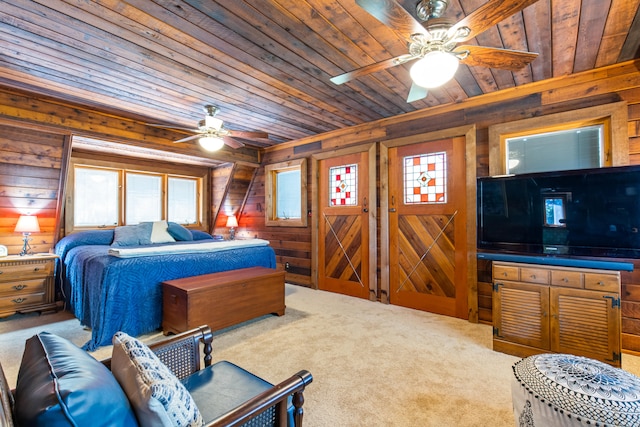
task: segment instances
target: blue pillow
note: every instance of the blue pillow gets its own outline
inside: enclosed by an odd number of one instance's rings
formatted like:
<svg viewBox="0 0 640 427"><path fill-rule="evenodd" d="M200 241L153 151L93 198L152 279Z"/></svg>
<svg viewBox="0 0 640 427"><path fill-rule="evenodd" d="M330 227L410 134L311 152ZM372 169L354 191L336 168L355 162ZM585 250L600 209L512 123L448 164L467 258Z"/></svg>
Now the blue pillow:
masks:
<svg viewBox="0 0 640 427"><path fill-rule="evenodd" d="M137 425L136 417L126 395L115 378L105 366L83 350L64 338L45 332L41 332L26 341L24 353L19 370L15 394L15 414L18 425L41 426L74 425L81 426L97 424L119 426L132 426Z"/></svg>
<svg viewBox="0 0 640 427"><path fill-rule="evenodd" d="M179 224L174 222L169 222L168 225L167 232L177 241L193 241L193 236L190 230Z"/></svg>
<svg viewBox="0 0 640 427"><path fill-rule="evenodd" d="M55 246L55 253L62 258L66 257L67 252L75 247L85 245L110 245L114 239L114 229L106 229L104 230L90 230L73 233L61 239Z"/></svg>
<svg viewBox="0 0 640 427"><path fill-rule="evenodd" d="M214 238L209 234L203 231L197 230L192 230L193 240L209 240Z"/></svg>
<svg viewBox="0 0 640 427"><path fill-rule="evenodd" d="M151 244L151 234L153 223L149 222L145 222L135 225L120 226L115 228L112 246L125 246L146 245Z"/></svg>

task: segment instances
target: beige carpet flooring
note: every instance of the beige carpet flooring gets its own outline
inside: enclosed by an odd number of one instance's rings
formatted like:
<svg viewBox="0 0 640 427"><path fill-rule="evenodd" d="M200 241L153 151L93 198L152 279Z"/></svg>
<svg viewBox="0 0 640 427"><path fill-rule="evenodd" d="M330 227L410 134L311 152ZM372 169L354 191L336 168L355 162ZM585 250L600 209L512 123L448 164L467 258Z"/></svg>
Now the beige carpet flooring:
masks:
<svg viewBox="0 0 640 427"><path fill-rule="evenodd" d="M214 360L229 360L274 383L284 379L302 369L308 369L315 379L305 392L305 425L309 427L360 426L488 426L497 427L514 425L511 403L510 384L513 364L519 358L491 351L491 326L470 323L466 321L291 285L286 285L286 313L283 317L267 316L214 334ZM69 313L62 312L50 315L17 315L0 320L0 360L10 383L14 385L25 340L38 331L45 330L64 336L81 346L90 336ZM623 354L623 368L635 374L640 375L640 358ZM98 358L110 356L111 347L103 347L92 354ZM160 332L143 336L146 341L162 339Z"/></svg>

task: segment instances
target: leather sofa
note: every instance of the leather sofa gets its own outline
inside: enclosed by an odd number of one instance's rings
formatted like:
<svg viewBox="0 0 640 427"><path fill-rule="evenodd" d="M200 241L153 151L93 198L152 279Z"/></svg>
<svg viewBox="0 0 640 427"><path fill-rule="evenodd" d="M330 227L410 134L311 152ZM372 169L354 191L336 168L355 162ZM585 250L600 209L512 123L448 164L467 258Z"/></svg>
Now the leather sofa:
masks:
<svg viewBox="0 0 640 427"><path fill-rule="evenodd" d="M44 332L27 339L15 390L10 390L0 365L0 398L2 405L0 416L0 426L25 425L75 425L79 426L120 425L195 425L218 426L254 425L298 427L302 425L304 388L313 381L311 374L303 370L275 386L228 361L212 363L211 349L212 335L209 327L203 326L180 334L168 337L157 343L147 346L124 334L114 336L114 351L111 359L98 361L66 339Z"/></svg>

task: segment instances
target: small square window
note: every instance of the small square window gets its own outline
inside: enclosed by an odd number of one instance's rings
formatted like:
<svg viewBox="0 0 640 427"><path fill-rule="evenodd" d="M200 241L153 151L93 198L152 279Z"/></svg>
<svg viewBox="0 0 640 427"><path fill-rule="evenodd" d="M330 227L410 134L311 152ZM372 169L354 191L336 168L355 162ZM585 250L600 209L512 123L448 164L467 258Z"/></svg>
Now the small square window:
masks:
<svg viewBox="0 0 640 427"><path fill-rule="evenodd" d="M307 226L307 218L306 159L300 159L265 166L266 182L266 214L265 225L270 226L279 226L302 227Z"/></svg>

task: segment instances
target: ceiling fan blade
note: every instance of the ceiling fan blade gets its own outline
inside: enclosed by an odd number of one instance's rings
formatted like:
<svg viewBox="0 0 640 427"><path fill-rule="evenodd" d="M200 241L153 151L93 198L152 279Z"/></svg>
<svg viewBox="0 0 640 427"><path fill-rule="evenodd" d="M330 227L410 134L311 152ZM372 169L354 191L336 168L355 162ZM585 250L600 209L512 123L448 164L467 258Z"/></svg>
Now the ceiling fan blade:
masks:
<svg viewBox="0 0 640 427"><path fill-rule="evenodd" d="M426 33L424 27L406 10L394 0L356 0L357 4L374 17L384 24L388 26L408 39L410 35L417 33Z"/></svg>
<svg viewBox="0 0 640 427"><path fill-rule="evenodd" d="M224 136L223 139L224 143L230 147L235 149L240 148L245 146L245 144L239 141L237 141L232 138L228 136Z"/></svg>
<svg viewBox="0 0 640 427"><path fill-rule="evenodd" d="M408 62L417 58L417 57L409 54L405 54L394 58L389 59L354 70L331 78L330 81L337 85L340 85L348 82L358 77L372 73L384 70L388 68Z"/></svg>
<svg viewBox="0 0 640 427"><path fill-rule="evenodd" d="M425 88L418 85L414 83L413 82L408 95L407 102L408 103L409 103L417 101L426 98L428 94L428 90Z"/></svg>
<svg viewBox="0 0 640 427"><path fill-rule="evenodd" d="M252 131L245 131L229 130L229 136L234 137L238 137L248 139L268 139L268 135L266 132Z"/></svg>
<svg viewBox="0 0 640 427"><path fill-rule="evenodd" d="M458 53L468 51L469 53L461 62L467 65L476 66L482 66L513 71L521 69L537 58L538 54L530 52L470 45L465 45L456 48L454 52Z"/></svg>
<svg viewBox="0 0 640 427"><path fill-rule="evenodd" d="M199 132L199 129L188 128L173 126L168 125L154 124L146 123L147 126L169 129L180 130L195 132Z"/></svg>
<svg viewBox="0 0 640 427"><path fill-rule="evenodd" d="M457 39L458 42L466 41L471 39L510 16L537 2L539 0L491 0L486 3L455 24L448 32L449 35L453 36L459 28L466 27L470 29L470 33L466 37Z"/></svg>
<svg viewBox="0 0 640 427"><path fill-rule="evenodd" d="M195 139L199 138L203 135L197 134L199 135L194 135L178 140L172 142L177 143L186 142Z"/></svg>

